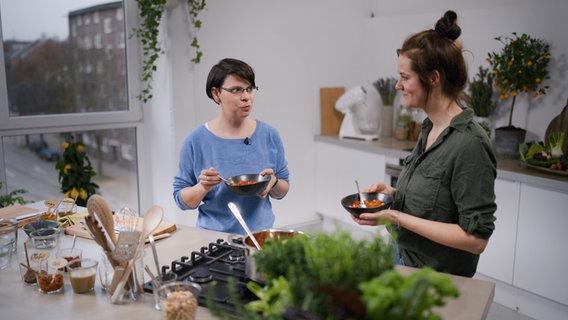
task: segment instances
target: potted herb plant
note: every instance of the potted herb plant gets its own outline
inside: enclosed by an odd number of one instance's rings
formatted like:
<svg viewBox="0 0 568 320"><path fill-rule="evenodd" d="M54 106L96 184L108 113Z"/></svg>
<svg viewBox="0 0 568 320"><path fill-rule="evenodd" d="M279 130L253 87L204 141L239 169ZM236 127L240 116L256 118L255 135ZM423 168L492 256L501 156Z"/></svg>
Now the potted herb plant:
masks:
<svg viewBox="0 0 568 320"><path fill-rule="evenodd" d="M498 88L500 99L505 100L511 98L511 103L508 121L508 126L495 129L495 144L497 155L517 159L519 143L523 143L526 133L526 129L514 127L512 123L512 118L517 97L525 92L535 98L546 93L548 86L544 84L545 80L549 79L550 45L543 40L525 34L519 35L513 31L512 37L496 37L495 39L505 45L500 52L492 52L488 54L488 61L492 68L495 81L494 86Z"/></svg>
<svg viewBox="0 0 568 320"><path fill-rule="evenodd" d="M486 68L480 66L477 73L469 84L467 98L467 105L472 108L479 124L487 131L490 136L491 132L491 128L489 118L495 109L496 107L496 102L494 98L494 92L493 84L494 78L492 73Z"/></svg>
<svg viewBox="0 0 568 320"><path fill-rule="evenodd" d="M7 207L11 205L18 204L22 205L26 203L22 195L28 192L24 189L17 189L10 192L9 192L5 195L0 195L0 208L2 208ZM0 189L2 189L3 185L1 181L0 184Z"/></svg>
<svg viewBox="0 0 568 320"><path fill-rule="evenodd" d="M141 19L140 26L133 30L133 35L138 38L142 46L142 51L143 57L141 79L146 85L137 96L138 99L146 103L153 98L151 82L153 74L157 69L155 62L163 52L158 40L159 28L163 13L170 6L174 7L177 4L170 4L168 0L136 0ZM190 60L195 63L199 63L203 54L200 48L198 40L195 34L201 27L201 22L198 18L199 13L205 9L206 4L205 0L187 0L189 17L194 29L194 34L190 46L195 49L195 56Z"/></svg>
<svg viewBox="0 0 568 320"><path fill-rule="evenodd" d="M394 109L393 107L397 92L395 87L397 80L395 77L389 77L385 78L380 78L372 84L378 91L382 101L383 105L381 109L381 137L391 137L393 132Z"/></svg>

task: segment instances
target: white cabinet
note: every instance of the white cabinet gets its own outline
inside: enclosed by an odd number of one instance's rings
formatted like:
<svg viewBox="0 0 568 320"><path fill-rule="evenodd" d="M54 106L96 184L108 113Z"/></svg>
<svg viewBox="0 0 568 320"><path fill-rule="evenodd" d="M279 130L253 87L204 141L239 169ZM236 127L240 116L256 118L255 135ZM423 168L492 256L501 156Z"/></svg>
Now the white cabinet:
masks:
<svg viewBox="0 0 568 320"><path fill-rule="evenodd" d="M513 275L515 260L515 254L518 212L519 206L520 183L501 179L497 179L495 182L496 202L498 207L496 214L495 230L490 239L488 245L485 250L481 255L478 267L477 272L509 284L513 284Z"/></svg>
<svg viewBox="0 0 568 320"><path fill-rule="evenodd" d="M514 285L521 288L554 300L568 306L568 279L567 275L568 265L568 195L563 192L534 187L527 184L522 184L520 192L516 258L515 265Z"/></svg>
<svg viewBox="0 0 568 320"><path fill-rule="evenodd" d="M481 255L476 275L496 281L495 301L532 317L540 319L565 319L568 311L568 221L568 184L563 177L559 178L533 170L519 168L518 161L500 159L497 179L495 185L497 207L496 218L496 228L485 251ZM402 148L348 142L322 138L316 144L316 211L324 215L358 227L358 230L377 230L355 224L340 204L340 199L347 194L356 193L354 181L357 178L362 186L367 186L377 181L384 181L386 162L390 163L405 156L395 151Z"/></svg>

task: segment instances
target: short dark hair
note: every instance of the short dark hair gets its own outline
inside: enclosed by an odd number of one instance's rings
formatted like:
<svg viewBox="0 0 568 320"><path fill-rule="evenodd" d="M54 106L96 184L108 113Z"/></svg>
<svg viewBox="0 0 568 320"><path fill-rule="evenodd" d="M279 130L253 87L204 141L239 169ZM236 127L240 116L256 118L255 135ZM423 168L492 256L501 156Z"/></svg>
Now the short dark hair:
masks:
<svg viewBox="0 0 568 320"><path fill-rule="evenodd" d="M206 94L210 99L214 100L211 90L212 88L216 88L220 89L227 76L232 75L248 82L251 86L256 87L255 80L255 73L251 66L241 60L230 58L225 58L212 67L209 73L206 84Z"/></svg>
<svg viewBox="0 0 568 320"><path fill-rule="evenodd" d="M431 76L433 72L437 70L440 75L440 80L442 92L449 97L456 99L460 98L467 84L468 79L466 62L463 56L461 44L457 40L461 33L461 29L456 22L458 16L455 12L450 10L445 13L443 17L438 20L434 29L426 30L412 35L405 40L401 48L397 50L397 55L403 55L409 58L412 63L411 69L418 74L421 83L428 93L431 91Z"/></svg>

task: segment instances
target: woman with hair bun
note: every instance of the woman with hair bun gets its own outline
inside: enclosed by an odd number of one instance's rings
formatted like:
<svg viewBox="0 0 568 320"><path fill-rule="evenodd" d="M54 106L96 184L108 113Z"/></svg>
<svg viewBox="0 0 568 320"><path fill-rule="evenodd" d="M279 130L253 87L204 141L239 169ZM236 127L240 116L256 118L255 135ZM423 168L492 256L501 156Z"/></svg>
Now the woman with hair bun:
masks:
<svg viewBox="0 0 568 320"><path fill-rule="evenodd" d="M469 78L459 39L462 30L457 23L457 13L448 10L437 22L434 29L426 30L412 35L405 40L401 48L397 50L397 67L400 77L395 86L402 94L404 108L420 108L427 114L417 143L410 155L404 161L405 166L399 177L396 188L380 183L373 184L366 191L393 194L394 202L390 209L353 217L354 221L362 225L390 224L396 243L397 250L396 263L416 267L430 266L437 271L471 277L475 274L480 255L484 250L494 229L495 214L496 208L494 186L496 175L496 159L489 139L483 128L473 120L473 111L459 103Z"/></svg>

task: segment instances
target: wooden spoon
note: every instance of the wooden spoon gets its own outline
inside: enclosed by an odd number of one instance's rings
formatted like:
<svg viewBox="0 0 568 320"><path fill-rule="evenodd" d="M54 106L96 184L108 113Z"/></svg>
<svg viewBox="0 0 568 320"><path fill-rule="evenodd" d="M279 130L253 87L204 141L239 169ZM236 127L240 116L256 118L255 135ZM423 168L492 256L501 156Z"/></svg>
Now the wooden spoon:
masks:
<svg viewBox="0 0 568 320"><path fill-rule="evenodd" d="M163 210L160 206L154 205L148 210L144 216L143 221L143 225L141 234L138 246L136 250L132 259L130 259L120 278L116 287L111 297L111 302L116 304L123 290L125 285L129 278L133 268L139 252L143 247L147 237L152 234L160 224L163 218Z"/></svg>

